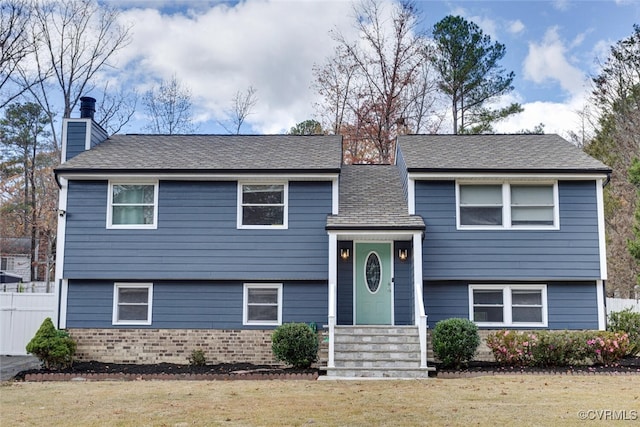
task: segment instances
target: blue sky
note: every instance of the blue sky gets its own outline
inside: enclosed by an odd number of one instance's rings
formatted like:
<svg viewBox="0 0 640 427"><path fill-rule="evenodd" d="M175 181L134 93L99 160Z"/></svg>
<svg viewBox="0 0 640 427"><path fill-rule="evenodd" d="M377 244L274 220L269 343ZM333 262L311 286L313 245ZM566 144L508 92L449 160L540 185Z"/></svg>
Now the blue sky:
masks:
<svg viewBox="0 0 640 427"><path fill-rule="evenodd" d="M107 0L110 4L122 9L124 22L133 24L132 43L117 56L115 72L105 73L102 78L113 79L115 85L143 92L159 81L175 75L192 91L199 132L207 133L225 133L219 122L225 122L234 94L251 86L257 89L258 104L242 129L243 133L282 133L297 123L315 116L313 103L317 97L311 88L313 65L322 63L331 52L333 44L328 32L334 28L352 36L351 2L344 0L247 0L242 2L137 0ZM500 132L513 132L544 123L546 132L564 134L581 126L576 112L584 108L589 91L589 77L598 73L598 59L604 60L612 44L632 33L634 23L640 22L640 3L634 0L604 1L419 1L424 29L430 30L436 22L449 14L460 15L475 23L494 40L504 44L508 53L502 63L506 70L515 72L514 91L504 102L518 101L526 111L498 126ZM138 115L137 120L124 130L128 132L142 132L143 117Z"/></svg>

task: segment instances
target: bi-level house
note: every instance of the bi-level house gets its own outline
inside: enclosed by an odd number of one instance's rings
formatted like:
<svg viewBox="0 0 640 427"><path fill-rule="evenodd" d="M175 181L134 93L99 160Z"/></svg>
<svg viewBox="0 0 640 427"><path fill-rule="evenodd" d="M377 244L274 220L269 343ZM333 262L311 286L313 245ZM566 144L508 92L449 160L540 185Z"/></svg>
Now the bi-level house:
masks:
<svg viewBox="0 0 640 427"><path fill-rule="evenodd" d="M409 135L398 137L396 165L342 165L342 142L339 136L108 135L92 120L92 99L84 99L80 118L66 119L63 124L63 161L56 171L60 192L57 269L60 302L59 327L68 329L77 342L79 358L119 362L151 363L164 361L184 363L192 350L203 349L210 362L273 363L269 340L274 327L287 322L314 323L326 333L328 376L423 376L428 372L428 328L449 317L469 318L484 331L504 328L601 329L605 327L604 287L606 268L602 189L611 170L557 135Z"/></svg>

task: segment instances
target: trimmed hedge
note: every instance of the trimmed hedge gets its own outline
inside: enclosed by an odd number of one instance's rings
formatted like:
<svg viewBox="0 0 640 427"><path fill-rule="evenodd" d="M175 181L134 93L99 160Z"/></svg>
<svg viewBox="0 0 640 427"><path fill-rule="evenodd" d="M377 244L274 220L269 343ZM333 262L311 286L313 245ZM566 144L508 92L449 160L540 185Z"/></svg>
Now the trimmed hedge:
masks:
<svg viewBox="0 0 640 427"><path fill-rule="evenodd" d="M29 342L26 347L27 352L35 355L43 364L46 369L68 368L72 365L77 345L65 330L57 330L53 324L51 318L46 318L43 322L33 338Z"/></svg>
<svg viewBox="0 0 640 427"><path fill-rule="evenodd" d="M509 330L502 330L488 335L486 342L496 361L504 365L533 366L565 366L569 365L612 364L624 357L627 353L630 346L629 335L624 332L598 331L546 331L525 332Z"/></svg>
<svg viewBox="0 0 640 427"><path fill-rule="evenodd" d="M480 339L477 326L468 319L458 318L451 318L437 322L432 335L433 349L434 353L442 363L444 367L452 367L459 368L472 360L480 343Z"/></svg>
<svg viewBox="0 0 640 427"><path fill-rule="evenodd" d="M277 360L282 361L297 368L308 368L313 363L317 361L317 355L319 346L317 334L310 325L303 323L287 323L276 328L272 335L272 350L274 355Z"/></svg>

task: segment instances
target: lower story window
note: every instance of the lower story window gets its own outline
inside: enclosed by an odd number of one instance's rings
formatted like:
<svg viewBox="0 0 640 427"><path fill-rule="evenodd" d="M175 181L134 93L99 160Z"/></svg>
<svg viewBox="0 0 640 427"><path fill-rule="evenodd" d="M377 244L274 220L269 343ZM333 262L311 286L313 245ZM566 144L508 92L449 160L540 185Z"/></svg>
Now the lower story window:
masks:
<svg viewBox="0 0 640 427"><path fill-rule="evenodd" d="M113 320L113 325L151 325L153 284L142 284L116 283L114 289Z"/></svg>
<svg viewBox="0 0 640 427"><path fill-rule="evenodd" d="M280 325L282 322L282 284L244 284L243 324L247 325Z"/></svg>
<svg viewBox="0 0 640 427"><path fill-rule="evenodd" d="M547 304L546 285L469 285L470 319L481 326L547 326Z"/></svg>

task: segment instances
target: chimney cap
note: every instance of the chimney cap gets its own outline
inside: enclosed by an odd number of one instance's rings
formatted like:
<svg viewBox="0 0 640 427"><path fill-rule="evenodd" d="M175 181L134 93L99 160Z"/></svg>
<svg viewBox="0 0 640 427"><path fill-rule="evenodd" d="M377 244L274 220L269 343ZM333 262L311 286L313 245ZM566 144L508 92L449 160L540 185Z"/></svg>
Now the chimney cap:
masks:
<svg viewBox="0 0 640 427"><path fill-rule="evenodd" d="M94 119L95 107L96 99L92 97L84 96L80 98L81 103L80 106L80 118L87 118Z"/></svg>

